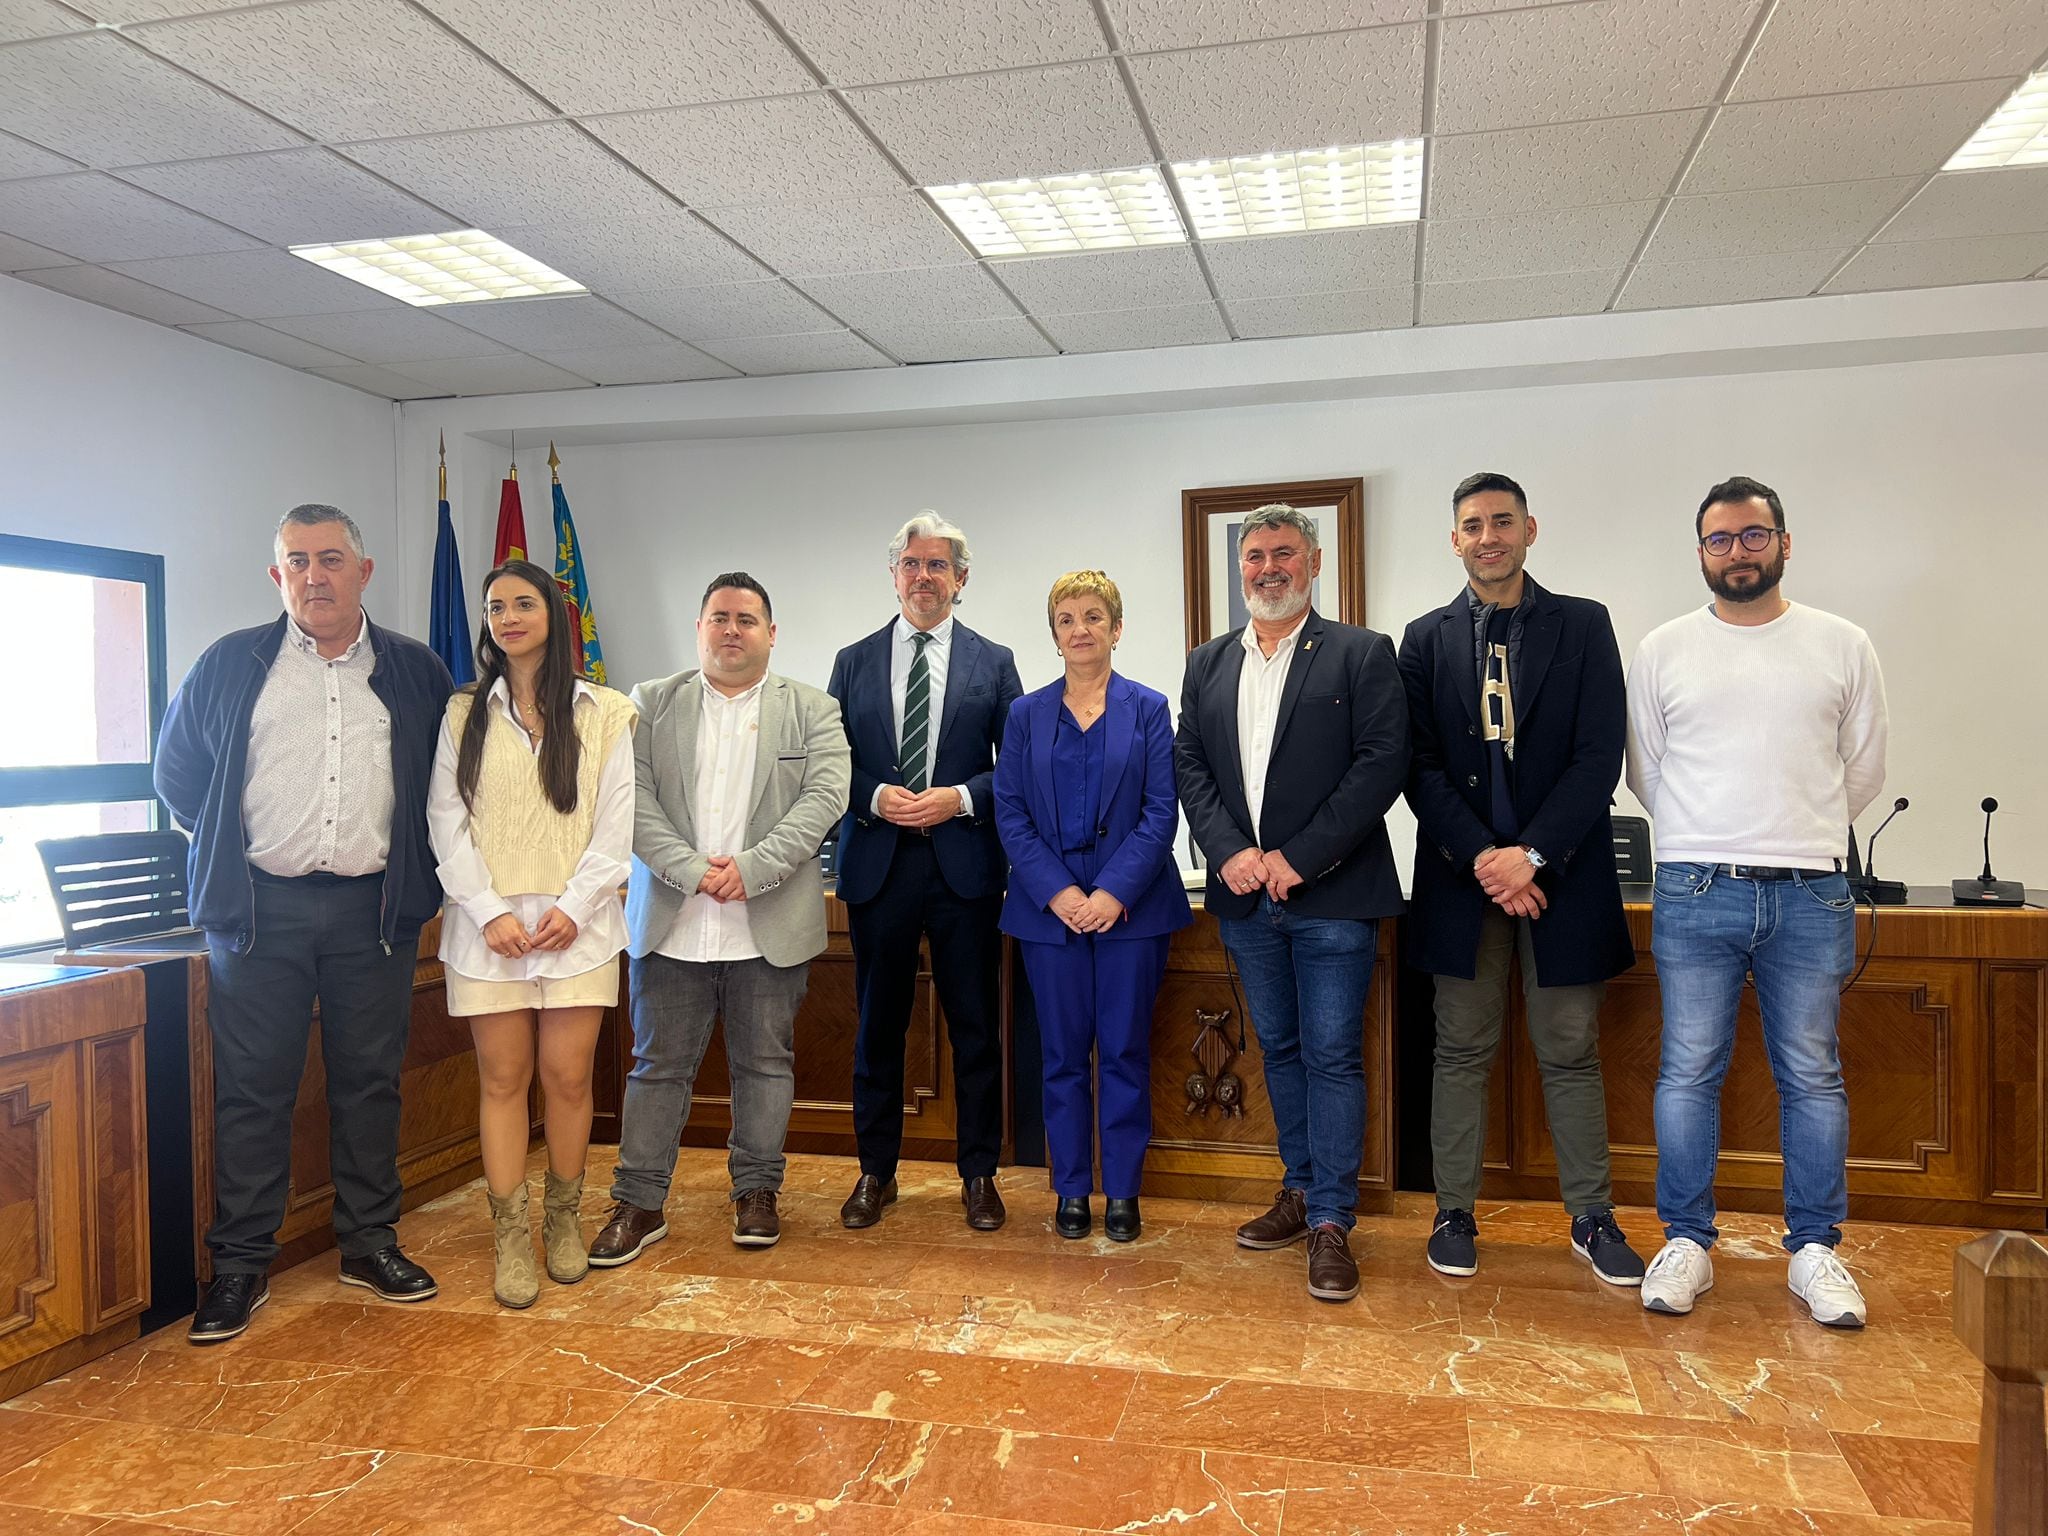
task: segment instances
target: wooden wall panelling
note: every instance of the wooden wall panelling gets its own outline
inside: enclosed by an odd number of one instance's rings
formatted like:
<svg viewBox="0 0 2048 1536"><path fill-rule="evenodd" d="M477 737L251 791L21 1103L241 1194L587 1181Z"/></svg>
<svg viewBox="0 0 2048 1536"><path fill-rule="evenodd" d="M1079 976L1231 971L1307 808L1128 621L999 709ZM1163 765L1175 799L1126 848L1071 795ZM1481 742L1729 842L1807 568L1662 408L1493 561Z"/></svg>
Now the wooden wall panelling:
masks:
<svg viewBox="0 0 2048 1536"><path fill-rule="evenodd" d="M1984 966L1985 1009L1989 1024L1990 1083L1987 1162L1989 1170L1988 1199L2048 1204L2048 1048L2048 961L2030 964L1989 963Z"/></svg>

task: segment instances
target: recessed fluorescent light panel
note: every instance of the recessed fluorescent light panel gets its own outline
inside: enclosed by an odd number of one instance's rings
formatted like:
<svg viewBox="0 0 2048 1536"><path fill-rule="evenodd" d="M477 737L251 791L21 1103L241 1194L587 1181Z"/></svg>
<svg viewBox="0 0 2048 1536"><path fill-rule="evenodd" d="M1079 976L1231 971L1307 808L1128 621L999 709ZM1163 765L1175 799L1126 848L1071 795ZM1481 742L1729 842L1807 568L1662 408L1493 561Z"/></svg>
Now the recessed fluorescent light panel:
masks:
<svg viewBox="0 0 2048 1536"><path fill-rule="evenodd" d="M423 307L504 299L576 295L589 291L582 285L481 230L462 231L289 248L293 254L412 305Z"/></svg>
<svg viewBox="0 0 2048 1536"><path fill-rule="evenodd" d="M1409 140L1176 163L1171 168L1200 239L1295 233L1418 220L1421 214L1423 140Z"/></svg>
<svg viewBox="0 0 2048 1536"><path fill-rule="evenodd" d="M1943 167L1948 171L2048 164L2048 69L2034 73L2000 106Z"/></svg>
<svg viewBox="0 0 2048 1536"><path fill-rule="evenodd" d="M1154 167L926 188L927 193L980 256L1009 256L1112 249L1185 242L1187 237L1162 177Z"/></svg>

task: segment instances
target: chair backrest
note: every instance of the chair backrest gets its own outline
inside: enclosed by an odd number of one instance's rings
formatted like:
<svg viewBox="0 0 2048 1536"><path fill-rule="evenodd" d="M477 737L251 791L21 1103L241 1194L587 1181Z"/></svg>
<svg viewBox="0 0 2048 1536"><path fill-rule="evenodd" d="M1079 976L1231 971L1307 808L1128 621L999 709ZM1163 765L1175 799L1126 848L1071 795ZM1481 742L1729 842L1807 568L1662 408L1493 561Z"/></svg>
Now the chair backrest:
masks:
<svg viewBox="0 0 2048 1536"><path fill-rule="evenodd" d="M187 901L189 842L183 833L173 830L111 833L40 841L37 845L63 931L65 947L72 950L140 939L191 927Z"/></svg>
<svg viewBox="0 0 2048 1536"><path fill-rule="evenodd" d="M1623 884L1647 884L1655 878L1650 835L1650 823L1646 818L1630 816L1613 816L1611 820L1613 844L1619 882Z"/></svg>

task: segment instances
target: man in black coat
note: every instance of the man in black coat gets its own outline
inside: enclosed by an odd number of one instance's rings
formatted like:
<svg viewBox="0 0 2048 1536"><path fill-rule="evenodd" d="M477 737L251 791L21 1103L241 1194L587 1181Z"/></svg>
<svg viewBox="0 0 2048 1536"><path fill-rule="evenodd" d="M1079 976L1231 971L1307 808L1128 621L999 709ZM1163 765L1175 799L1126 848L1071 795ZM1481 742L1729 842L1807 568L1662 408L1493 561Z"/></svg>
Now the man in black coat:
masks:
<svg viewBox="0 0 2048 1536"><path fill-rule="evenodd" d="M1419 822L1407 958L1436 977L1436 1033L1431 1132L1438 1210L1427 1252L1430 1265L1444 1274L1471 1275L1477 1266L1473 1210L1480 1184L1489 1080L1507 1007L1511 961L1518 953L1530 1036L1539 1065L1573 1247L1609 1284L1638 1286L1644 1267L1613 1220L1604 1088L1596 1038L1605 982L1634 963L1616 876L1609 808L1626 747L1624 675L1608 612L1598 602L1546 592L1522 568L1539 529L1520 486L1503 474L1470 475L1454 492L1452 542L1470 581L1449 604L1410 623L1398 653L1414 742L1406 795Z"/></svg>

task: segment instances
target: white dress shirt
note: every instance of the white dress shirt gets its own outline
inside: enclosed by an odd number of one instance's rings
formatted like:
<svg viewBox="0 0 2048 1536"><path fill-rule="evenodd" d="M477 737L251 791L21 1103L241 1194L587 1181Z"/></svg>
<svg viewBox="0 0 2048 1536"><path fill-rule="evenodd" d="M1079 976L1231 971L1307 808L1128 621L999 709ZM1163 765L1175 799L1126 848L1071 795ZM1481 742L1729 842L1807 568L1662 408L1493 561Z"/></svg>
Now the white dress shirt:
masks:
<svg viewBox="0 0 2048 1536"><path fill-rule="evenodd" d="M763 679L739 695L727 696L700 675L700 697L690 842L703 854L736 856L744 851L758 748ZM689 893L667 935L656 947L656 952L676 960L701 963L759 958L762 953L752 936L745 900L720 901L702 892Z"/></svg>
<svg viewBox="0 0 2048 1536"><path fill-rule="evenodd" d="M932 640L924 647L929 677L929 699L926 786L933 787L931 769L936 764L945 688L950 660L950 644L956 620L950 615L927 632ZM891 686L893 737L900 752L910 670L917 650L913 637L920 632L900 615L893 626L890 678ZM958 816L972 815L972 798L964 785L953 786L962 801ZM870 814L880 816L880 785L871 799Z"/></svg>
<svg viewBox="0 0 2048 1536"><path fill-rule="evenodd" d="M471 833L470 817L457 788L458 744L444 716L431 776L427 809L430 837L445 898L439 957L461 976L484 981L560 979L582 974L611 961L626 945L627 936L618 889L629 873L635 799L633 736L624 731L608 752L600 769L592 839L560 895L495 891L487 864ZM500 956L486 944L481 930L497 917L511 912L531 932L550 908L558 907L579 926L576 937L565 950L532 950L517 959ZM537 757L539 749L511 716L509 688L501 676L482 705L500 716ZM598 707L587 683L575 684L575 709L586 710Z"/></svg>
<svg viewBox="0 0 2048 1536"><path fill-rule="evenodd" d="M376 659L365 616L356 638L337 659L321 658L315 641L291 619L253 710L242 799L248 861L258 869L281 878L316 873L358 877L383 871L387 862L395 801L390 714L368 683Z"/></svg>
<svg viewBox="0 0 2048 1536"><path fill-rule="evenodd" d="M1252 822L1252 836L1258 841L1269 763L1282 700L1298 637L1308 615L1305 607L1300 619L1275 647L1270 658L1265 655L1254 627L1248 623L1242 633L1242 644L1246 653L1241 671L1237 705L1240 769Z"/></svg>

